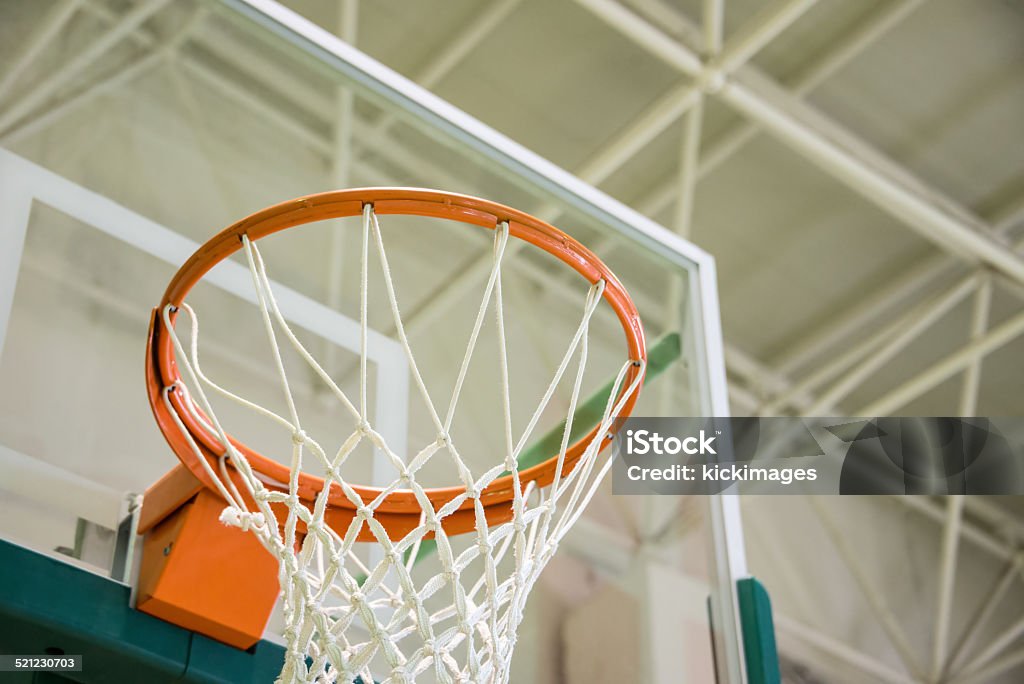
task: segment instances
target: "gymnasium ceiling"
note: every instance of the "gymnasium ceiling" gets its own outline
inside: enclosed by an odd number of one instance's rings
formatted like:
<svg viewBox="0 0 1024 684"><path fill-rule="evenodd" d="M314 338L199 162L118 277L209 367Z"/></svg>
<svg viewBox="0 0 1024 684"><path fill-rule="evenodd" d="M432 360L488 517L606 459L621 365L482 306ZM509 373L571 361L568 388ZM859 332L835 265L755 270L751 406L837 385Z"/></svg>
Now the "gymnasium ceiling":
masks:
<svg viewBox="0 0 1024 684"><path fill-rule="evenodd" d="M996 233L995 242L1005 245L1024 228L1024 145L1017 144L1024 118L1024 7L1012 1L851 2L823 0L805 3L781 31L754 54L749 64L783 87L804 92L804 102L920 181L920 194ZM690 237L718 259L725 336L734 362L729 374L747 399L760 399L829 356L864 341L914 305L935 297L968 273L972 257L964 250L946 250L777 138L761 132L698 177ZM567 169L585 173L586 166L674 88L691 80L581 2L504 2L508 12L430 87L434 92ZM360 6L356 45L409 78L422 78L432 59L471 32L482 9L475 2L415 3L384 1ZM609 193L672 227L677 223L671 185L681 163L681 119L653 138L599 185ZM970 297L837 403L850 414L964 345L970 336ZM1024 341L1016 340L996 351L983 365L977 414L1016 414L1024 410L1019 360L1024 356ZM626 1L634 16L698 52L702 51L701 2ZM700 150L718 152L746 119L712 95L705 100ZM788 4L730 0L724 3L724 45L764 23ZM961 382L955 375L899 409L905 414L937 415L957 412ZM878 312L814 356L800 354L801 344L865 306ZM886 295L905 273L953 252L949 269L894 298ZM990 328L1021 309L1019 284L995 287ZM333 3L295 1L286 4L328 29L339 30L340 17Z"/></svg>

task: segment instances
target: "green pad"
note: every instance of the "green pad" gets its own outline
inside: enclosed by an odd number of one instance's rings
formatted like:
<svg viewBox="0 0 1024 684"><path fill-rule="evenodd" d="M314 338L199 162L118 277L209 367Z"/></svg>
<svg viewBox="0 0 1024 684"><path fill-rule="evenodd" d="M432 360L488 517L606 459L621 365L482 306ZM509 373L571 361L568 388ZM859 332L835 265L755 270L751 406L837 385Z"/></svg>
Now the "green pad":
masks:
<svg viewBox="0 0 1024 684"><path fill-rule="evenodd" d="M0 539L0 653L38 655L57 649L67 654L83 655L83 671L59 674L25 673L29 677L19 680L17 675L8 672L1 678L6 682L116 684L123 682L223 682L261 684L275 680L285 657L282 646L263 640L247 651L235 649L133 609L129 604L131 587Z"/></svg>
<svg viewBox="0 0 1024 684"><path fill-rule="evenodd" d="M754 578L747 578L737 581L737 592L741 621L743 647L749 684L781 684L781 676L773 623L770 597L762 584Z"/></svg>

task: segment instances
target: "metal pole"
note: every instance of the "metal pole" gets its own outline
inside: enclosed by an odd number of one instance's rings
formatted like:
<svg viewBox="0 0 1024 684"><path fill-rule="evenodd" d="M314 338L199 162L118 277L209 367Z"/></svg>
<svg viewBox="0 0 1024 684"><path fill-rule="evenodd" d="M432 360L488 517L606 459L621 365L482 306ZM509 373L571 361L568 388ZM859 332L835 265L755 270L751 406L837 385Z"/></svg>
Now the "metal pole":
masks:
<svg viewBox="0 0 1024 684"><path fill-rule="evenodd" d="M14 105L0 115L0 131L4 131L43 104L61 88L75 80L80 74L147 19L167 4L170 0L149 0L137 6L117 23L59 70L40 82L29 92L18 99Z"/></svg>
<svg viewBox="0 0 1024 684"><path fill-rule="evenodd" d="M1006 560L1012 558L1019 552L988 531L968 521L961 521L961 533L965 539L996 558ZM945 520L945 510L927 497L912 495L893 496L894 500L906 507L916 511L940 523Z"/></svg>
<svg viewBox="0 0 1024 684"><path fill-rule="evenodd" d="M699 83L681 86L669 91L629 126L627 130L588 162L580 171L580 177L592 183L599 183L609 176L698 102L703 88ZM659 30L652 30L648 23L614 0L576 0L581 4L620 31L682 72L695 75L704 73L705 68L699 57ZM717 59L716 73L737 69L806 11L816 0L793 0L764 17L759 17L739 31L735 40L728 43Z"/></svg>
<svg viewBox="0 0 1024 684"><path fill-rule="evenodd" d="M733 71L750 60L754 55L771 42L800 18L812 7L816 4L817 0L786 0L775 3L739 29L718 58L711 60L705 70L706 77L713 81L719 77L718 71L723 76Z"/></svg>
<svg viewBox="0 0 1024 684"><path fill-rule="evenodd" d="M973 275L961 281L934 300L918 317L860 365L855 368L820 396L806 411L807 415L818 416L820 412L834 410L837 403L904 349L922 333L951 310L976 287L977 278Z"/></svg>
<svg viewBox="0 0 1024 684"><path fill-rule="evenodd" d="M976 341L982 338L987 328L991 306L993 290L993 284L991 275L986 273L981 276L974 298L970 332L970 341ZM967 417L975 415L978 399L981 370L983 358L979 356L970 362L965 371L964 375L959 407L959 415Z"/></svg>
<svg viewBox="0 0 1024 684"><path fill-rule="evenodd" d="M350 187L350 180L353 163L353 141L355 92L347 85L338 85L335 92L336 107L332 141L333 145L331 184L334 189ZM343 220L331 221L327 259L326 303L329 308L340 311L343 301L345 234ZM340 0L338 35L349 44L355 45L357 40L359 0ZM331 376L336 372L338 364L336 347L325 341L324 352L324 368Z"/></svg>
<svg viewBox="0 0 1024 684"><path fill-rule="evenodd" d="M882 4L880 8L852 32L830 47L829 51L819 59L811 60L807 72L795 79L792 88L794 94L802 97L810 92L832 75L855 58L858 54L909 15L923 0L904 0ZM740 150L759 133L759 127L748 121L736 125L711 145L703 156L699 170L700 178L710 173ZM655 188L640 201L639 205L646 214L655 216L674 200L675 181L669 179Z"/></svg>
<svg viewBox="0 0 1024 684"><path fill-rule="evenodd" d="M718 54L722 48L724 24L724 8L725 0L704 0L702 15L704 46L706 53L713 56Z"/></svg>
<svg viewBox="0 0 1024 684"><path fill-rule="evenodd" d="M982 604L969 621L960 640L950 653L944 666L943 675L952 671L957 665L961 655L967 651L991 616L1021 571L1022 557L1019 553L1010 558L999 580L993 587Z"/></svg>
<svg viewBox="0 0 1024 684"><path fill-rule="evenodd" d="M927 302L912 309L880 331L835 357L781 393L766 402L761 410L761 415L773 415L779 410L787 406L799 407L807 405L806 397L818 387L871 354L892 340L900 331L904 330L928 310L929 304ZM803 401L797 400L804 397Z"/></svg>
<svg viewBox="0 0 1024 684"><path fill-rule="evenodd" d="M969 675L977 675L982 668L987 665L998 656L1019 637L1024 633L1024 616L1013 623L991 641L990 646L968 663L958 675L958 678Z"/></svg>
<svg viewBox="0 0 1024 684"><path fill-rule="evenodd" d="M424 88L432 89L442 80L504 21L522 0L501 0L497 2L487 3L482 11L478 14L458 33L450 38L442 49L414 76L413 80ZM395 114L385 113L370 128L376 136L387 131L396 120Z"/></svg>
<svg viewBox="0 0 1024 684"><path fill-rule="evenodd" d="M624 8L613 0L577 0L583 5L666 63L696 78L698 85L708 92L714 93L838 179L930 240L963 259L985 261L1019 282L1024 282L1024 258L1009 251L991 236L991 228L948 198L933 190L843 128L800 101L751 68L737 69L733 78L726 69L700 66L698 58L691 50L671 40L659 29ZM731 66L728 47L718 64Z"/></svg>
<svg viewBox="0 0 1024 684"><path fill-rule="evenodd" d="M580 168L577 173L580 178L592 184L599 184L610 176L701 100L702 92L697 86L685 85L676 87L666 93L629 125L627 129L605 145ZM677 190L679 186L673 181L673 188Z"/></svg>
<svg viewBox="0 0 1024 684"><path fill-rule="evenodd" d="M885 599L869 579L860 562L857 554L849 544L845 535L840 531L831 514L816 497L810 496L806 499L816 511L826 531L867 599L869 604L909 672L918 679L923 679L924 675L905 633L895 617L888 607Z"/></svg>
<svg viewBox="0 0 1024 684"><path fill-rule="evenodd" d="M964 496L947 496L947 512L940 554L938 589L933 635L931 669L931 681L939 682L948 656L948 636L957 566L957 556L964 502Z"/></svg>
<svg viewBox="0 0 1024 684"><path fill-rule="evenodd" d="M25 41L19 53L9 60L9 66L0 81L0 102L4 99L27 67L39 57L48 45L56 40L61 30L81 5L83 0L65 0L53 6L35 27L32 33Z"/></svg>
<svg viewBox="0 0 1024 684"><path fill-rule="evenodd" d="M985 356L1024 333L1024 313L1021 313L993 329L983 337L965 346L883 396L861 408L853 415L872 416L889 414L965 368L972 360Z"/></svg>
<svg viewBox="0 0 1024 684"><path fill-rule="evenodd" d="M1024 648L1008 655L994 662L990 666L964 678L958 678L954 680L954 684L987 684L991 682L1002 673L1019 665L1024 663Z"/></svg>
<svg viewBox="0 0 1024 684"><path fill-rule="evenodd" d="M775 624L780 634L787 635L812 646L835 658L844 664L855 668L866 675L880 681L892 684L915 684L915 680L882 664L875 658L854 649L839 641L826 636L819 630L802 624L784 615L776 613L774 617Z"/></svg>

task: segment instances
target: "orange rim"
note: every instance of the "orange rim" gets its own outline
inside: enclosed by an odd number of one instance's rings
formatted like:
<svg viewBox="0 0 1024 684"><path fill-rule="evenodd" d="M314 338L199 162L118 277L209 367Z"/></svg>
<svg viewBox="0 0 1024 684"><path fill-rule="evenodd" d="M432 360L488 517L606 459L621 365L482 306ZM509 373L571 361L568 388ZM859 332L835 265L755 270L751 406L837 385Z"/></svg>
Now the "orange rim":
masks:
<svg viewBox="0 0 1024 684"><path fill-rule="evenodd" d="M302 197L264 209L228 227L198 249L175 274L152 318L147 346L146 373L149 403L160 429L177 457L206 487L217 489L162 399L165 388L174 388L180 381L173 343L160 314L168 304L179 308L193 287L217 264L242 249L241 235L246 234L253 242L273 233L312 222L361 215L365 204L373 204L375 214L418 215L452 220L494 230L499 223L508 220L510 235L535 245L569 265L590 283L605 280L604 298L616 313L625 334L628 359L646 362L644 333L636 307L616 276L587 248L563 232L529 214L482 199L439 191L408 188L368 188L336 191ZM393 491L373 513L394 538L399 538L419 524L421 508L411 489ZM176 413L214 470L224 450L217 436L205 429L192 413L203 414L184 393L172 389L169 397ZM515 486L512 474L497 479L479 494L491 525L510 519ZM286 491L291 469L231 438L231 442L248 460L253 469L272 482L266 486ZM328 496L331 526L343 534L355 514L355 506L335 484ZM521 487L532 481L542 488L553 481L558 459L557 452L544 462L519 472ZM473 501L469 498L442 524L449 535L474 529ZM562 475L571 471L597 433L599 425L567 449ZM303 500L312 501L324 486L323 478L300 472L298 494ZM462 485L424 490L435 510L466 491ZM629 367L616 403L645 370L645 362ZM369 486L353 486L365 504L371 502L383 489ZM618 417L629 417L640 391L640 384L623 405ZM372 539L365 525L360 538Z"/></svg>

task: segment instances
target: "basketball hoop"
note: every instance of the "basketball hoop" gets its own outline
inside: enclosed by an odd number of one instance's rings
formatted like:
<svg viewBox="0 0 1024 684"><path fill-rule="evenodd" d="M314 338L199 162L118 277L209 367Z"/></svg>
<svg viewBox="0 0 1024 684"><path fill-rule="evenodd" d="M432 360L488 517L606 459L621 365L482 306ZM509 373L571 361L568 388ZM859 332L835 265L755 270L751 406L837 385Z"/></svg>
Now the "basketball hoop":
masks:
<svg viewBox="0 0 1024 684"><path fill-rule="evenodd" d="M159 427L178 458L202 484L226 500L222 521L253 532L279 561L289 647L280 682L373 680L371 661L387 664L377 680L408 683L429 670L439 682L507 682L512 648L528 592L562 537L579 516L611 464L597 459L621 419L630 415L647 369L644 334L635 306L615 276L593 253L559 230L523 212L477 198L423 189L375 188L331 192L304 197L265 209L227 228L201 247L174 276L152 318L146 364L148 399ZM438 413L430 400L404 330L377 216L397 214L448 219L494 232L492 266L447 413ZM292 333L277 306L256 241L274 233L313 221L362 216L360 397L351 400ZM502 260L509 237L524 240L559 259L590 283L581 321L542 400L519 440L513 440L502 299ZM186 300L191 290L214 266L239 251L245 255L289 410L284 417L230 392L207 377L199 364L198 319ZM367 271L372 249L379 259L394 323L416 386L427 405L437 431L436 440L409 454L394 454L367 414ZM485 315L491 307L496 315L499 338L505 435L496 435L494 465L485 472L471 472L448 430ZM602 300L612 307L625 335L626 358L616 377L601 420L574 444L569 441L585 368L590 320ZM296 350L352 418L352 431L333 455L303 430L281 358L279 334ZM291 468L272 459L227 433L213 410L207 392L222 395L292 432ZM520 470L517 456L575 357L577 367L560 450L542 462ZM341 476L340 465L365 439L395 467L399 475L386 486L358 485ZM429 459L450 456L461 481L448 487L423 488L415 476ZM442 571L417 587L410 570L423 540L435 539ZM376 541L384 557L370 568L352 552L358 541ZM454 599L443 609L429 613L423 603L446 585ZM480 580L466 587L460 574L478 557L485 566ZM456 556L448 537L475 532L476 544ZM495 569L511 546L514 571L500 582ZM180 338L174 325L186 320L191 330L189 345ZM368 635L359 642L345 633L357 621ZM308 459L324 477L301 469Z"/></svg>

